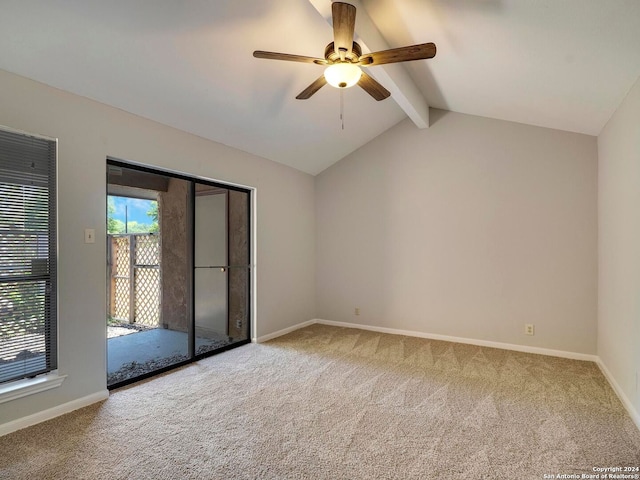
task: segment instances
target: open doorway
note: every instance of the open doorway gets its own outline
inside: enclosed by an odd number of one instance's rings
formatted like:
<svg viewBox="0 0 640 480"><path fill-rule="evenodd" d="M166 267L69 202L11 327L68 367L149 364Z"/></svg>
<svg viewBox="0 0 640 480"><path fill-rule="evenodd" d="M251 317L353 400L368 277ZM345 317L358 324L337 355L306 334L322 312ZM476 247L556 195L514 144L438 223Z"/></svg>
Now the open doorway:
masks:
<svg viewBox="0 0 640 480"><path fill-rule="evenodd" d="M109 160L107 180L108 208L108 252L107 383L109 388L114 388L237 345L248 343L249 337L249 192L242 189L188 178Z"/></svg>

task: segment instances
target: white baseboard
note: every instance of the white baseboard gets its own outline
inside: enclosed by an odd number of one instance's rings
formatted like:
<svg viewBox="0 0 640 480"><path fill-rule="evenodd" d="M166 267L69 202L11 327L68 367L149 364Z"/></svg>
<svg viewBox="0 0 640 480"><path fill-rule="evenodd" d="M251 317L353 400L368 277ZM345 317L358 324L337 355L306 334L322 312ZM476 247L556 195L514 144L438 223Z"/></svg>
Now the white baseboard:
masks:
<svg viewBox="0 0 640 480"><path fill-rule="evenodd" d="M13 432L51 419L106 399L109 397L109 390L104 390L51 408L10 422L6 423L0 425L0 437Z"/></svg>
<svg viewBox="0 0 640 480"><path fill-rule="evenodd" d="M596 362L600 369L624 406L637 427L640 431L640 415L617 382L602 360L598 358L597 362Z"/></svg>
<svg viewBox="0 0 640 480"><path fill-rule="evenodd" d="M385 333L438 340L459 343L523 352L578 360L591 361L596 362L599 358L595 355L536 347L481 340L422 332L381 327L319 319L316 319L316 323L326 325L366 330Z"/></svg>
<svg viewBox="0 0 640 480"><path fill-rule="evenodd" d="M290 333L294 331L317 323L317 319L313 319L308 321L297 324L293 326L265 335L252 339L252 343L262 343L277 337Z"/></svg>

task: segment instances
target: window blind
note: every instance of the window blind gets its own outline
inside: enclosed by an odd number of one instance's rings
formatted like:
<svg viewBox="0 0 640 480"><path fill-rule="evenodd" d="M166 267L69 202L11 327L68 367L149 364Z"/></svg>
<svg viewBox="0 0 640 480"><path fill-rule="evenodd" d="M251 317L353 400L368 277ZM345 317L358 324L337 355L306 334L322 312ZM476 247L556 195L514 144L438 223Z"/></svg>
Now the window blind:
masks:
<svg viewBox="0 0 640 480"><path fill-rule="evenodd" d="M56 141L0 129L0 383L31 377L57 369L57 352L56 223Z"/></svg>

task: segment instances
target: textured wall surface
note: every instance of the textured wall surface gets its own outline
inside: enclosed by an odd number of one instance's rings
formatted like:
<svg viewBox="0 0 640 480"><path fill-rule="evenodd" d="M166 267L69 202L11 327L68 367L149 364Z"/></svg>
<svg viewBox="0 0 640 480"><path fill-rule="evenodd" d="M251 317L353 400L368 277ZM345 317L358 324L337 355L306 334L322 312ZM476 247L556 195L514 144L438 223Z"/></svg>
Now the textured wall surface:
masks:
<svg viewBox="0 0 640 480"><path fill-rule="evenodd" d="M249 266L248 243L248 195L242 192L230 190L228 194L228 251L230 268L228 274L229 302L228 306L229 316L229 335L235 339L247 338L248 332L247 297L248 293L247 285L249 276L247 268L232 268L238 266Z"/></svg>
<svg viewBox="0 0 640 480"><path fill-rule="evenodd" d="M162 275L162 323L166 328L186 332L188 321L188 280L190 275L188 258L189 250L187 231L189 192L189 182L180 179L170 178L168 192L161 192L159 196L159 210L162 251L161 261Z"/></svg>

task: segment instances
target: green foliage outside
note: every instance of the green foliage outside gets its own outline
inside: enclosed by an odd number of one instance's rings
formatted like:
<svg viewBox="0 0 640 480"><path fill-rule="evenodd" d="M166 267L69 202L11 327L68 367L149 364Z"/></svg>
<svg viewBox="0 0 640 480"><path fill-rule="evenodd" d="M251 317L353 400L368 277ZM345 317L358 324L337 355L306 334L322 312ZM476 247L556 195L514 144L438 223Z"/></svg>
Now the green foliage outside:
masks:
<svg viewBox="0 0 640 480"><path fill-rule="evenodd" d="M124 222L123 222L112 217L116 212L114 200L110 195L108 198L108 206L107 229L109 234L120 233L124 233Z"/></svg>
<svg viewBox="0 0 640 480"><path fill-rule="evenodd" d="M153 202L149 210L147 211L147 215L153 220L150 228L149 232L154 233L159 232L159 219L158 204L157 202Z"/></svg>
<svg viewBox="0 0 640 480"><path fill-rule="evenodd" d="M15 277L16 281L0 281L0 340L26 334L42 334L45 324L45 282L41 280L26 280L17 278L34 275L32 263L43 257L42 244L47 245L46 232L48 228L48 188L40 186L0 183L0 256L3 268L2 275L8 279Z"/></svg>
<svg viewBox="0 0 640 480"><path fill-rule="evenodd" d="M44 316L45 303L44 282L16 282L0 284L0 339L27 334L43 334L45 325Z"/></svg>

